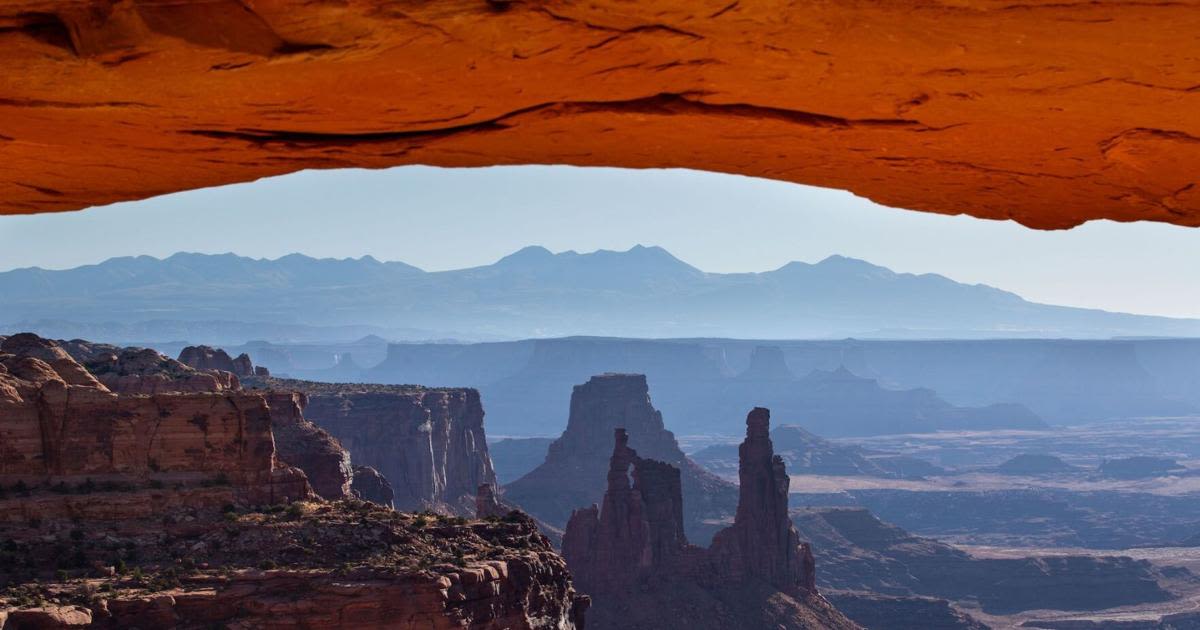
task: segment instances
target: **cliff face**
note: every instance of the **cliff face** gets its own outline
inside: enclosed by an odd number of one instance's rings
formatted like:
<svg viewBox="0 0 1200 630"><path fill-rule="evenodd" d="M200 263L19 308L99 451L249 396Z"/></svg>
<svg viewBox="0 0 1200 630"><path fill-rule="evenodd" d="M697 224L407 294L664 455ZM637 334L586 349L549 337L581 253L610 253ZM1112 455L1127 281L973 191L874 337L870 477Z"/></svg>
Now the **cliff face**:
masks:
<svg viewBox="0 0 1200 630"><path fill-rule="evenodd" d="M652 406L645 375L606 374L592 377L587 383L575 387L572 395L568 425L561 437L550 445L544 463L523 477L505 486L505 497L533 515L559 527L564 525L575 507L601 501L606 489L603 480L610 465L610 453L607 446L615 429L625 429L630 446L647 458L663 461L678 468L684 503L684 527L691 538L706 543L715 528L709 521L727 517L733 512L736 500L736 488L690 461L680 449L673 434L665 429L661 414Z"/></svg>
<svg viewBox="0 0 1200 630"><path fill-rule="evenodd" d="M781 460L771 452L766 409L755 409L748 419L747 437L742 447L743 472L737 516L732 526L717 533L709 550L689 544L683 530L683 503L679 469L665 462L640 457L628 444L628 434L617 428L603 503L573 512L563 539L563 554L580 587L595 598L589 622L593 628L648 628L669 627L778 629L783 628L856 628L817 593L813 557L787 518L787 479Z"/></svg>
<svg viewBox="0 0 1200 630"><path fill-rule="evenodd" d="M0 629L91 627L134 629L215 627L448 630L452 628L547 630L580 629L588 600L574 591L564 562L529 518L514 514L484 522L406 514L359 500L351 494L348 458L335 439L302 418L303 393L227 390L181 393L113 393L56 343L26 334L0 339L0 557ZM388 504L386 481L368 468L356 470L354 491ZM171 360L160 357L123 376L154 377L154 383L169 388ZM326 502L311 490L304 473L280 460L272 427L278 428L282 452L311 472L323 495L349 497ZM176 374L184 387L194 382L196 371L189 367Z"/></svg>
<svg viewBox="0 0 1200 630"><path fill-rule="evenodd" d="M483 431L483 410L478 393L470 389L435 389L400 386L331 384L275 379L249 381L279 390L303 392L309 401L303 415L335 437L350 453L355 464L370 466L386 477L394 492L396 508L402 510L433 509L467 515L474 514L474 498L479 484L496 483Z"/></svg>
<svg viewBox="0 0 1200 630"><path fill-rule="evenodd" d="M14 335L0 345L0 477L0 484L72 484L108 480L189 484L216 483L229 486L245 501L271 502L306 497L309 491L302 474L277 461L271 429L270 411L261 395L234 391L159 394L131 396L115 394L90 375L56 343L29 335Z"/></svg>
<svg viewBox="0 0 1200 630"><path fill-rule="evenodd" d="M199 370L218 370L232 373L240 377L255 376L255 369L249 356L243 353L233 359L222 349L217 349L207 346L188 346L181 351L179 362Z"/></svg>
<svg viewBox="0 0 1200 630"><path fill-rule="evenodd" d="M265 395L270 408L274 438L277 452L282 460L303 470L314 491L324 499L334 500L350 497L355 475L350 453L330 434L305 418L303 414L308 399L304 394L296 392L272 391Z"/></svg>

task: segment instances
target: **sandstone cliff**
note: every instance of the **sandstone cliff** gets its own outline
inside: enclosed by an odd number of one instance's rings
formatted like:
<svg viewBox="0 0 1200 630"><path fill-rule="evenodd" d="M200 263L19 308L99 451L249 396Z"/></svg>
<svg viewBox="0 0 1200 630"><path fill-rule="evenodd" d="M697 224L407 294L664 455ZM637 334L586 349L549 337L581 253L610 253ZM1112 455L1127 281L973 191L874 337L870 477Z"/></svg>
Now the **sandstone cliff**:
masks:
<svg viewBox="0 0 1200 630"><path fill-rule="evenodd" d="M304 417L304 410L308 399L302 392L270 391L265 396L271 411L272 427L277 451L281 460L304 471L314 491L323 498L333 500L350 497L355 475L350 453L331 435Z"/></svg>
<svg viewBox="0 0 1200 630"><path fill-rule="evenodd" d="M213 391L162 393L175 387L190 387L199 372L138 351L128 355L84 342L71 342L74 353L104 355L99 361L139 380L133 390L158 393L113 393L57 343L27 334L0 339L0 541L0 629L91 627L151 630L212 628L473 629L572 630L581 626L588 599L575 593L563 561L529 518L516 513L486 522L468 522L463 518L404 514L352 498L327 503L311 490L304 473L280 460L273 426L287 457L311 471L322 495L351 495L349 460L335 439L302 418L304 394L280 391L261 392L218 387ZM354 490L385 503L386 480L361 467L354 474Z"/></svg>
<svg viewBox="0 0 1200 630"><path fill-rule="evenodd" d="M309 490L302 473L277 460L269 410L261 395L235 391L133 395L119 395L110 391L54 342L29 335L13 335L0 344L0 484L22 483L27 486L71 485L100 482L228 486L241 501L268 502L307 497ZM25 510L0 510L0 519L14 518Z"/></svg>
<svg viewBox="0 0 1200 630"><path fill-rule="evenodd" d="M817 593L813 558L787 516L787 480L782 461L772 453L766 409L755 409L748 419L747 437L742 446L743 467L737 516L731 526L717 533L709 550L688 544L683 528L683 505L680 470L671 464L641 457L628 445L629 437L623 429L616 429L603 503L573 512L563 539L563 554L580 587L595 599L588 623L591 628L663 628L828 629L857 628Z"/></svg>
<svg viewBox="0 0 1200 630"><path fill-rule="evenodd" d="M6 175L0 182L0 214L74 209L310 169L424 164L451 167L529 164L703 169L845 189L888 206L1011 220L1042 228L1067 228L1089 219L1155 220L1200 226L1200 191L1195 174L1200 155L1200 64L1193 36L1200 28L1196 2L1084 2L1045 0L736 3L725 0L428 3L194 0L26 0L0 3L0 76L9 77L0 106L0 138Z"/></svg>
<svg viewBox="0 0 1200 630"><path fill-rule="evenodd" d="M396 508L402 510L433 510L465 515L474 515L476 491L480 484L496 482L483 430L483 411L478 392L472 389L445 389L402 386L321 383L270 378L246 380L256 387L303 393L309 399L303 415L336 438L350 453L355 465L371 466L385 477L393 489Z"/></svg>
<svg viewBox="0 0 1200 630"><path fill-rule="evenodd" d="M575 507L600 502L605 492L604 478L610 464L609 440L615 429L622 428L627 432L629 444L645 457L669 463L679 469L684 507L684 529L692 540L706 544L716 527L715 522L732 515L736 504L737 487L700 468L683 454L671 432L665 429L661 414L652 406L645 375L606 374L592 377L587 383L574 387L567 427L560 438L551 444L543 464L505 487L505 498L552 525L563 527Z"/></svg>

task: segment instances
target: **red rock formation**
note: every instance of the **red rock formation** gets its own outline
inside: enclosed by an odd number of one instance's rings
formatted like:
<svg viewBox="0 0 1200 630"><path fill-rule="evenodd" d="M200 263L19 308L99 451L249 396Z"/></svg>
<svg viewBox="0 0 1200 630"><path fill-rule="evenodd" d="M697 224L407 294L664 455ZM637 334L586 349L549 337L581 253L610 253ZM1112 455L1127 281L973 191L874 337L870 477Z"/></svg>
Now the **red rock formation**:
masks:
<svg viewBox="0 0 1200 630"><path fill-rule="evenodd" d="M483 430L483 411L478 392L472 389L441 389L401 386L321 383L279 379L254 380L255 385L278 390L303 392L309 400L303 415L336 438L350 452L355 464L370 466L384 475L394 490L396 509L447 511L462 515L474 515L476 489L483 483L495 484L495 479Z"/></svg>
<svg viewBox="0 0 1200 630"><path fill-rule="evenodd" d="M568 523L561 549L579 586L594 597L594 607L589 617L592 628L649 628L672 627L703 628L856 628L817 593L813 557L788 520L786 474L781 460L773 454L768 434L768 411L757 407L748 418L747 438L741 448L743 474L737 516L733 525L717 533L709 550L689 545L683 531L683 511L679 469L667 463L642 458L628 446L625 431L617 429L603 505L574 511Z"/></svg>
<svg viewBox="0 0 1200 630"><path fill-rule="evenodd" d="M114 393L123 394L148 394L178 392L214 392L240 389L238 378L232 372L217 370L201 371L162 355L152 349L138 348L123 348L106 344L100 344L79 340L56 342L89 372Z"/></svg>
<svg viewBox="0 0 1200 630"><path fill-rule="evenodd" d="M55 343L27 334L0 341L0 540L0 629L91 627L156 629L213 627L448 630L452 628L551 630L580 629L588 599L575 593L563 561L528 518L510 514L502 521L468 523L464 519L406 515L353 498L326 503L311 491L303 473L278 459L271 426L278 426L287 455L309 468L325 493L348 495L345 453L331 437L302 418L303 394L278 392L263 393L225 390L195 393L116 394L106 389ZM154 359L153 370L171 365Z"/></svg>
<svg viewBox="0 0 1200 630"><path fill-rule="evenodd" d="M696 168L841 188L891 206L1018 221L1042 228L1065 228L1087 219L1154 220L1200 226L1200 105L1200 61L1193 36L1200 28L1196 2L1095 2L1036 0L751 3L720 0L423 3L195 0L24 0L0 4L0 76L8 77L0 104L0 213L72 209L314 168L523 164Z"/></svg>
<svg viewBox="0 0 1200 630"><path fill-rule="evenodd" d="M721 531L714 538L709 554L720 564L722 574L735 578L750 577L761 579L786 593L797 595L815 591L814 566L810 548L801 542L788 514L788 493L790 480L781 457L775 455L769 433L769 410L757 406L748 414L746 438L739 448L739 503L733 526Z"/></svg>
<svg viewBox="0 0 1200 630"><path fill-rule="evenodd" d="M303 393L280 391L271 391L265 396L270 408L272 426L277 454L281 460L304 471L314 492L329 501L351 497L351 487L355 477L350 454L334 437L304 417L303 412L308 399Z"/></svg>
<svg viewBox="0 0 1200 630"><path fill-rule="evenodd" d="M394 508L394 491L386 478L376 470L368 466L354 466L353 473L352 491L362 499L387 508Z"/></svg>
<svg viewBox="0 0 1200 630"><path fill-rule="evenodd" d="M244 353L235 358L231 358L223 349L216 349L203 345L201 346L189 346L183 349L178 360L182 363L198 370L218 370L232 373L240 377L255 376L255 369L248 355Z"/></svg>
<svg viewBox="0 0 1200 630"><path fill-rule="evenodd" d="M684 522L690 538L706 543L716 527L713 523L731 515L736 504L736 487L699 467L684 455L671 432L665 429L661 413L652 406L645 376L632 374L606 374L592 377L587 383L574 387L567 427L560 438L550 445L544 464L505 487L505 498L521 507L532 515L558 527L564 526L573 509L581 505L601 502L606 490L602 480L610 465L609 438L617 428L627 431L630 445L645 457L670 463L680 469L684 508Z"/></svg>
<svg viewBox="0 0 1200 630"><path fill-rule="evenodd" d="M54 342L29 335L14 335L0 346L0 459L0 485L21 482L28 485L74 484L103 481L144 484L150 482L193 485L218 482L229 485L240 501L272 502L307 497L309 490L302 474L276 460L269 410L261 395L229 391L180 394L116 395L97 381ZM15 512L0 510L0 520Z"/></svg>

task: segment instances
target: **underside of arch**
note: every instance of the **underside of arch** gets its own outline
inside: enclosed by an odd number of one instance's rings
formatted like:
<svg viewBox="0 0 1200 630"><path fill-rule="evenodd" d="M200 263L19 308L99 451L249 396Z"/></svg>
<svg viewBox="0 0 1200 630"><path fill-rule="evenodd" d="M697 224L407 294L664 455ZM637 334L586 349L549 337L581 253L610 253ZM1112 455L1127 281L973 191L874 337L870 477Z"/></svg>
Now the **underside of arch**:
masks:
<svg viewBox="0 0 1200 630"><path fill-rule="evenodd" d="M524 164L694 168L845 189L890 206L1018 221L1035 228L1064 228L1097 218L1200 224L1200 6L1195 2L927 0L762 1L730 0L18 0L0 3L0 214L62 211L315 168Z"/></svg>

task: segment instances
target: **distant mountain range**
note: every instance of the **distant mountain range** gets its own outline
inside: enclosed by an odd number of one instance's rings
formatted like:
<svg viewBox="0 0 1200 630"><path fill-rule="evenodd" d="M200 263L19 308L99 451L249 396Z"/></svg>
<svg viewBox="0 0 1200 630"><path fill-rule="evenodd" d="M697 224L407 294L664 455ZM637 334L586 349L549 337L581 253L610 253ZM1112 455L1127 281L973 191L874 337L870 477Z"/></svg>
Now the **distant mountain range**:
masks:
<svg viewBox="0 0 1200 630"><path fill-rule="evenodd" d="M816 264L793 262L769 272L722 274L702 272L660 248L638 246L624 252L554 253L540 247L527 247L488 266L431 273L401 262L381 262L368 256L356 259L316 259L294 253L272 261L238 256L179 253L162 260L147 256L114 258L98 264L58 271L29 268L0 273L0 323L12 328L54 320L82 325L159 322L158 329L187 330L183 322L224 322L232 332L226 341L238 341L238 323L380 331L405 331L425 339L452 334L472 339L564 336L578 334L643 337L839 338L848 336L890 338L1200 336L1200 320L1177 319L1039 304L990 286L962 284L936 274L903 274L859 260L834 255Z"/></svg>

